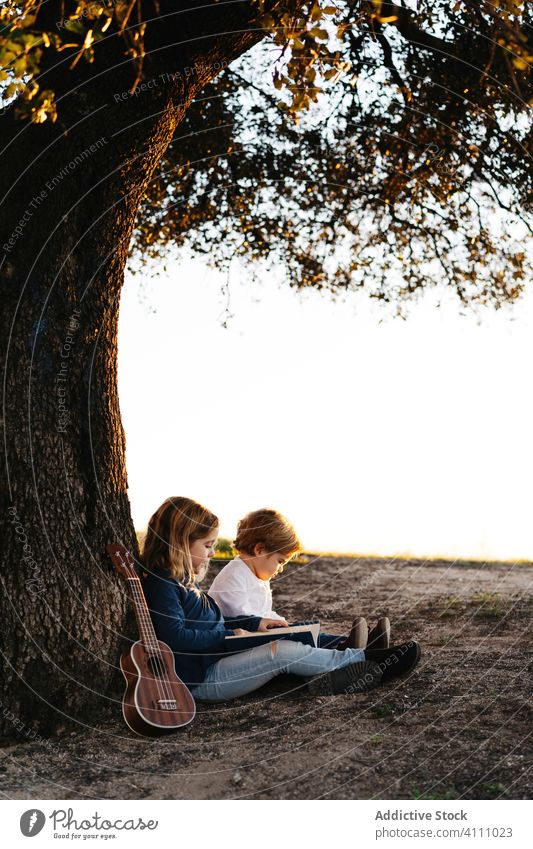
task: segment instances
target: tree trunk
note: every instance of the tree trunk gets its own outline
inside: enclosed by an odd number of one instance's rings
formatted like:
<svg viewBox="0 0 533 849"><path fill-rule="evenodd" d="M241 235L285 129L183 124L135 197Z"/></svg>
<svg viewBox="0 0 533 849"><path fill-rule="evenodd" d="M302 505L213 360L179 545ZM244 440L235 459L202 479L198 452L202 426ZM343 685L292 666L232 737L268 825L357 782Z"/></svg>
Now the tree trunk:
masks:
<svg viewBox="0 0 533 849"><path fill-rule="evenodd" d="M252 15L249 4L210 8L210 15L181 14L178 24L149 24L143 86L137 95L126 95L135 77L130 60L124 60L122 41L115 36L99 44L93 65L80 61L72 72L50 66L43 86L55 89L59 103L59 121L40 125L14 121L11 108L0 120L0 282L2 298L5 463L2 513L6 530L1 537L2 589L0 624L5 671L0 696L0 730L4 736L22 738L51 733L71 723L93 723L109 704L118 714L122 687L117 658L129 639L136 639L124 586L105 556L105 544L119 540L138 554L128 498L124 438L117 392L117 326L120 294L130 238L144 190L194 95L223 67L259 40L263 33L245 28ZM47 3L47 14L57 21L59 3ZM140 387L149 403L150 387Z"/></svg>

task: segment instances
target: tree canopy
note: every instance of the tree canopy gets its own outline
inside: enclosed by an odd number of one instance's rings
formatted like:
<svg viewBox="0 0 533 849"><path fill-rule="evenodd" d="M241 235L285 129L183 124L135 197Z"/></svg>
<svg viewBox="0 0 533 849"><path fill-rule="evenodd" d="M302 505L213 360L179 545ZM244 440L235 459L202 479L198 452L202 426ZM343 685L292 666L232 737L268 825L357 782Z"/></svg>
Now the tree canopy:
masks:
<svg viewBox="0 0 533 849"><path fill-rule="evenodd" d="M141 205L131 251L131 268L139 270L149 259L164 258L172 244L206 255L218 268L227 268L233 257L285 268L290 285L338 292L362 287L374 298L401 304L429 286L445 282L465 304L488 304L498 307L519 297L531 273L532 138L531 127L533 42L530 3L505 0L499 6L476 0L400 2L328 0L266 2L255 0L257 27L266 30L266 38L239 62L223 70L192 105L159 164ZM0 45L6 91L21 119L54 120L59 114L51 91L36 89L42 50L64 52L74 63L94 60L98 43L111 33L120 34L133 64L131 97L143 97L143 55L149 50L150 14L141 2L66 2L63 21L52 31L39 3L8 2L0 12L4 28ZM156 1L148 8L152 15L162 14ZM182 70L187 77L202 70L193 66Z"/></svg>

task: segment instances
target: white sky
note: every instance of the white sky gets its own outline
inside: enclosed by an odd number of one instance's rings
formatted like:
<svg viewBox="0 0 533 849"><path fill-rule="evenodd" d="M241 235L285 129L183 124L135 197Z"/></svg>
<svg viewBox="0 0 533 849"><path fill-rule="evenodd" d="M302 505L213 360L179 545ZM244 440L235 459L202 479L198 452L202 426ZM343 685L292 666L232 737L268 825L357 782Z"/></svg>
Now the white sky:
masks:
<svg viewBox="0 0 533 849"><path fill-rule="evenodd" d="M533 476L531 365L533 346L533 297L508 310L462 317L454 299L439 309L431 292L406 320L385 317L377 305L356 294L336 303L316 293L297 294L268 277L252 284L235 265L232 272L230 309L234 316L226 330L221 326L225 302L220 290L226 279L199 262L172 260L159 278L142 284L140 275L127 278L122 297L119 336L119 392L126 437L130 500L137 529L144 529L151 514L168 495L186 495L203 503L221 518L221 534L233 538L237 520L251 509L269 505L283 512L294 525L306 549L367 554L519 559L533 559L531 492Z"/></svg>

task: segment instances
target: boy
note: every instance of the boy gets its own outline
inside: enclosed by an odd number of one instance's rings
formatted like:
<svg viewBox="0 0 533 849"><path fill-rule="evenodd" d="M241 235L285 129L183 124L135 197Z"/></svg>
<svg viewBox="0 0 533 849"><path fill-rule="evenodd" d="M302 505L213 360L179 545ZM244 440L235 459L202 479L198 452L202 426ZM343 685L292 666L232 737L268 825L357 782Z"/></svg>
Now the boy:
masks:
<svg viewBox="0 0 533 849"><path fill-rule="evenodd" d="M272 592L270 586L270 579L283 571L284 565L301 550L301 545L292 527L286 519L274 510L262 509L248 514L238 525L237 537L233 544L239 555L229 562L215 578L208 593L216 602L225 616L239 615L242 610L250 611L249 615L254 615L279 620L279 627L287 627L287 621L272 609ZM233 614L234 609L240 612Z"/></svg>
<svg viewBox="0 0 533 849"><path fill-rule="evenodd" d="M270 586L271 578L282 572L284 567L302 548L294 529L285 517L275 510L263 508L249 513L239 522L234 546L238 552L238 556L228 563L215 578L208 593L216 602L225 617L245 615L279 620L279 627L286 627L289 623L272 609L272 592ZM341 649L350 648L388 648L390 643L390 622L385 616L369 634L366 622L361 616L354 619L349 637L320 633L319 647Z"/></svg>

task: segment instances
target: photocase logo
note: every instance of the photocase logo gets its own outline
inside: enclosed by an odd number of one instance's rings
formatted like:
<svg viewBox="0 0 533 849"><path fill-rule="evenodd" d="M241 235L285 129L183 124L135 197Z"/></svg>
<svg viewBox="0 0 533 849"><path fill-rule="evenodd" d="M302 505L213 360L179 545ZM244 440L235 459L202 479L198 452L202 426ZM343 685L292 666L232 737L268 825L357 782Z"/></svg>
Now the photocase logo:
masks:
<svg viewBox="0 0 533 849"><path fill-rule="evenodd" d="M46 820L45 814L41 810L35 809L29 809L23 813L20 819L20 828L23 835L29 837L35 836L37 834L42 830Z"/></svg>

